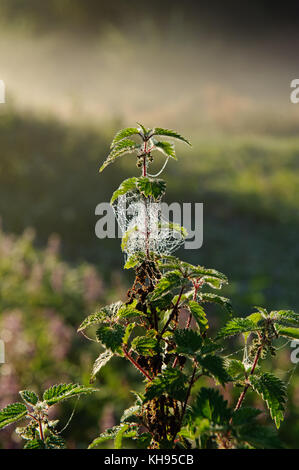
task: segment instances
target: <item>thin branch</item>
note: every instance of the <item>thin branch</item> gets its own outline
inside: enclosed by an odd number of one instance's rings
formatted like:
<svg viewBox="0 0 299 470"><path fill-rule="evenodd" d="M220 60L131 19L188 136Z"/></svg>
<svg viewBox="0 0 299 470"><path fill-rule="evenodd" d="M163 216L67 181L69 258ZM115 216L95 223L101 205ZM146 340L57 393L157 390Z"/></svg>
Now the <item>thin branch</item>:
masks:
<svg viewBox="0 0 299 470"><path fill-rule="evenodd" d="M139 365L127 351L125 348L126 347L123 347L123 351L124 353L126 358L142 373L148 380L152 381L152 379L148 373Z"/></svg>
<svg viewBox="0 0 299 470"><path fill-rule="evenodd" d="M34 420L39 423L39 421L36 417L29 413L27 413L28 416Z"/></svg>
<svg viewBox="0 0 299 470"><path fill-rule="evenodd" d="M197 278L196 281L193 281L194 291L193 298L194 302L196 299L197 293L200 286L201 285L200 282L199 283ZM186 329L189 329L191 322L192 318L192 314L190 311L189 315L188 320L186 324ZM178 362L178 359L179 355L177 355L173 363L173 367L175 368Z"/></svg>
<svg viewBox="0 0 299 470"><path fill-rule="evenodd" d="M160 337L162 337L162 336L166 330L168 326L172 320L176 312L177 308L182 296L184 290L184 286L183 286L180 291L176 304L175 304L171 313L169 317L160 334Z"/></svg>
<svg viewBox="0 0 299 470"><path fill-rule="evenodd" d="M184 416L189 398L194 381L197 365L196 361L194 364L193 371L189 384L185 400L182 410L181 419L182 422Z"/></svg>
<svg viewBox="0 0 299 470"><path fill-rule="evenodd" d="M234 411L235 411L239 410L242 404L246 394L250 386L250 383L247 383L244 388L239 398L235 408ZM252 368L251 367L250 375L253 375L256 367L258 363L263 347L263 344L261 344L258 349L256 354Z"/></svg>
<svg viewBox="0 0 299 470"><path fill-rule="evenodd" d="M43 442L44 441L44 437L42 425L42 421L40 417L38 421L39 423L39 428L40 438Z"/></svg>
<svg viewBox="0 0 299 470"><path fill-rule="evenodd" d="M193 373L192 374L189 384L184 403L182 409L181 415L177 430L173 438L173 440L175 439L176 435L179 431L181 428L186 409L191 392L192 387L194 384L203 374L198 375L195 379L195 376L197 367L197 363L198 362L194 361Z"/></svg>

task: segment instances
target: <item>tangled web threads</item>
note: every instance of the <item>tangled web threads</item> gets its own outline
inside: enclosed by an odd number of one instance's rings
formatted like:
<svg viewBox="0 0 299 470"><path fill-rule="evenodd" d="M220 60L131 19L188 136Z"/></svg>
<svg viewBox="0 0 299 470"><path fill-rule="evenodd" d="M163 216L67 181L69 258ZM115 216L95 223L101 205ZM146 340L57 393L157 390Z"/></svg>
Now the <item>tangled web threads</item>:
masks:
<svg viewBox="0 0 299 470"><path fill-rule="evenodd" d="M122 247L123 251L129 256L138 252L153 252L160 255L164 254L169 255L181 246L184 242L185 236L181 227L175 224L170 223L162 214L161 203L153 201L152 198L144 198L140 193L132 191L120 196L113 205L113 209L123 236Z"/></svg>

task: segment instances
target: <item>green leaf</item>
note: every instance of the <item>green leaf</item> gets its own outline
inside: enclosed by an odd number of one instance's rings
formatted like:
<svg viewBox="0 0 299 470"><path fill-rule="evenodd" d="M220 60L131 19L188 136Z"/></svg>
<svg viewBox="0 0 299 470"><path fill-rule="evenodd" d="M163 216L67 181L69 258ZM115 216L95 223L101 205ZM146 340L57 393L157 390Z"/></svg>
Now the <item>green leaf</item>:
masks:
<svg viewBox="0 0 299 470"><path fill-rule="evenodd" d="M221 345L213 340L212 340L208 338L204 338L204 342L202 347L200 351L202 355L209 354L218 351L222 351L223 349Z"/></svg>
<svg viewBox="0 0 299 470"><path fill-rule="evenodd" d="M197 396L196 400L192 407L191 416L191 421L194 421L198 418L204 418L209 420L212 424L217 425L223 425L227 424L231 416L231 412L229 408L227 403L220 394L218 390L215 389L202 387L200 391Z"/></svg>
<svg viewBox="0 0 299 470"><path fill-rule="evenodd" d="M98 324L104 321L110 321L116 319L119 310L122 305L124 305L119 301L117 302L104 307L90 315L82 322L77 331L79 332L85 329L90 326Z"/></svg>
<svg viewBox="0 0 299 470"><path fill-rule="evenodd" d="M126 154L136 152L134 151L139 151L141 148L140 144L136 144L133 140L129 139L123 139L123 140L119 142L116 146L114 146L112 150L100 168L99 172L102 172L107 166L113 162L118 158Z"/></svg>
<svg viewBox="0 0 299 470"><path fill-rule="evenodd" d="M36 435L36 431L38 426L38 423L35 422L34 424L30 423L26 426L18 427L15 428L16 435L17 434L25 440L29 440L34 439Z"/></svg>
<svg viewBox="0 0 299 470"><path fill-rule="evenodd" d="M256 331L261 329L262 328L258 326L252 321L247 318L234 318L228 322L218 333L216 339L227 338L225 337L233 336L237 334L252 331Z"/></svg>
<svg viewBox="0 0 299 470"><path fill-rule="evenodd" d="M218 382L222 385L233 380L228 373L225 366L225 361L222 357L209 354L205 356L197 356L197 360L199 364L202 368L205 375L211 375Z"/></svg>
<svg viewBox="0 0 299 470"><path fill-rule="evenodd" d="M224 283L228 283L213 277L205 276L204 279L204 283L208 285L208 286L213 288L214 289L220 289L222 288Z"/></svg>
<svg viewBox="0 0 299 470"><path fill-rule="evenodd" d="M115 437L114 446L115 449L121 449L122 447L122 440L125 432L129 429L129 425L128 424L124 424L119 430L116 435Z"/></svg>
<svg viewBox="0 0 299 470"><path fill-rule="evenodd" d="M119 196L123 195L130 191L136 191L136 187L137 179L136 177L132 177L123 181L117 190L113 193L110 203L112 204L115 200L119 198Z"/></svg>
<svg viewBox="0 0 299 470"><path fill-rule="evenodd" d="M199 300L203 302L209 302L216 303L225 308L229 314L232 314L232 307L229 299L212 293L201 293L199 296Z"/></svg>
<svg viewBox="0 0 299 470"><path fill-rule="evenodd" d="M158 228L161 229L166 229L170 231L171 232L176 232L180 234L183 238L187 238L188 236L188 231L182 226L176 223L168 222L164 222L162 223L158 223Z"/></svg>
<svg viewBox="0 0 299 470"><path fill-rule="evenodd" d="M157 348L158 343L157 339L153 337L143 336L137 336L139 337L135 337L131 344L131 348L139 354L143 356L152 356L156 354L157 354L156 348Z"/></svg>
<svg viewBox="0 0 299 470"><path fill-rule="evenodd" d="M160 179L156 179L145 177L141 177L137 179L137 187L140 192L146 197L152 196L150 197L152 197L156 200L161 198L165 192L166 188L166 184L164 180Z"/></svg>
<svg viewBox="0 0 299 470"><path fill-rule="evenodd" d="M232 419L233 425L238 426L245 425L243 424L248 424L249 422L254 420L257 416L261 414L261 410L253 408L247 407L241 407L241 408L234 412L232 416Z"/></svg>
<svg viewBox="0 0 299 470"><path fill-rule="evenodd" d="M137 122L137 123L139 126L138 130L144 137L148 137L148 136L150 129L146 129L141 123Z"/></svg>
<svg viewBox="0 0 299 470"><path fill-rule="evenodd" d="M220 288L224 284L228 283L227 277L222 273L214 269L206 268L200 265L196 266L189 263L183 261L173 256L165 256L164 254L158 262L161 268L168 269L179 269L184 272L185 277L187 277L191 279L196 278L203 281L209 285L214 288Z"/></svg>
<svg viewBox="0 0 299 470"><path fill-rule="evenodd" d="M127 345L131 334L133 330L136 326L136 323L133 322L126 326L125 333L123 339L123 344L126 345Z"/></svg>
<svg viewBox="0 0 299 470"><path fill-rule="evenodd" d="M114 147L122 140L133 135L140 135L138 128L130 127L128 128L123 129L119 131L118 131L112 141L111 145L111 149Z"/></svg>
<svg viewBox="0 0 299 470"><path fill-rule="evenodd" d="M151 135L154 136L154 135L163 136L174 138L182 141L186 143L191 146L191 144L187 139L176 132L176 131L168 129L160 128L157 127L152 130Z"/></svg>
<svg viewBox="0 0 299 470"><path fill-rule="evenodd" d="M125 410L121 418L121 423L140 423L141 421L141 415L140 417L141 411L142 409L140 405L135 405Z"/></svg>
<svg viewBox="0 0 299 470"><path fill-rule="evenodd" d="M108 350L105 351L99 355L95 362L93 366L91 378L91 382L94 381L95 378L98 373L101 369L103 367L108 363L113 356L114 355L112 351Z"/></svg>
<svg viewBox="0 0 299 470"><path fill-rule="evenodd" d="M173 256L169 255L161 255L159 259L158 257L158 265L163 269L172 269L170 270L180 269L181 265L181 260Z"/></svg>
<svg viewBox="0 0 299 470"><path fill-rule="evenodd" d="M187 381L187 377L180 370L171 368L167 368L161 373L156 376L149 384L145 394L145 401L151 400L157 397L157 398L166 393L171 397L180 401L184 401L186 397L186 389L185 384Z"/></svg>
<svg viewBox="0 0 299 470"><path fill-rule="evenodd" d="M177 270L173 270L175 271L170 271L163 275L155 287L155 288L150 297L150 300L153 301L160 299L170 293L175 289L185 284L186 280L182 276L182 274Z"/></svg>
<svg viewBox="0 0 299 470"><path fill-rule="evenodd" d="M242 361L235 359L231 359L226 361L226 369L229 375L235 379L237 379L244 378L246 370L245 371L245 367Z"/></svg>
<svg viewBox="0 0 299 470"><path fill-rule="evenodd" d="M24 391L20 391L19 393L24 401L25 401L27 404L35 406L38 401L38 397L34 392L26 390L22 390Z"/></svg>
<svg viewBox="0 0 299 470"><path fill-rule="evenodd" d="M123 140L116 144L113 148L110 153L110 158L112 158L112 159L116 158L121 154L123 154L131 151L132 149L141 148L141 144L135 144L137 143L130 139L123 139Z"/></svg>
<svg viewBox="0 0 299 470"><path fill-rule="evenodd" d="M291 338L295 339L299 339L299 328L277 326L276 329L279 335L282 336Z"/></svg>
<svg viewBox="0 0 299 470"><path fill-rule="evenodd" d="M115 426L113 427L108 429L104 432L98 437L94 439L90 445L89 444L88 449L91 449L99 447L100 444L109 440L114 439L117 434L122 427L123 426Z"/></svg>
<svg viewBox="0 0 299 470"><path fill-rule="evenodd" d="M122 319L123 318L127 318L134 317L142 315L146 315L142 312L136 309L136 307L137 301L134 301L130 304L124 305L119 309L118 314L118 318Z"/></svg>
<svg viewBox="0 0 299 470"><path fill-rule="evenodd" d="M140 393L135 391L131 391L131 393L135 396L136 400L136 404L138 405L142 405L144 401L144 395Z"/></svg>
<svg viewBox="0 0 299 470"><path fill-rule="evenodd" d="M46 439L45 444L46 442L46 447L49 449L64 449L65 447L65 442L63 438L60 435L51 433Z"/></svg>
<svg viewBox="0 0 299 470"><path fill-rule="evenodd" d="M89 394L98 390L91 388L85 387L79 384L75 384L69 383L71 384L61 384L55 385L46 390L43 395L43 400L46 401L47 405L50 406L67 399L84 394Z"/></svg>
<svg viewBox="0 0 299 470"><path fill-rule="evenodd" d="M263 307L257 306L255 306L255 307L264 319L268 318L269 316L267 309Z"/></svg>
<svg viewBox="0 0 299 470"><path fill-rule="evenodd" d="M226 276L222 273L214 269L208 268L206 268L202 266L194 266L190 265L187 263L183 262L182 265L188 267L189 271L188 276L192 278L199 278L203 280L207 283L211 283L212 279L217 280L223 284L224 283L228 283L228 281L227 276ZM214 287L214 284L210 286Z"/></svg>
<svg viewBox="0 0 299 470"><path fill-rule="evenodd" d="M177 354L183 354L192 355L196 353L201 347L203 342L202 337L196 331L189 329L176 329L174 333L174 339L177 345Z"/></svg>
<svg viewBox="0 0 299 470"><path fill-rule="evenodd" d="M124 269L129 269L134 268L137 266L142 262L144 258L144 254L142 252L138 252L129 256L124 266Z"/></svg>
<svg viewBox="0 0 299 470"><path fill-rule="evenodd" d="M266 372L260 376L252 375L250 379L251 384L253 388L262 398L266 403L269 410L272 418L275 422L277 428L279 428L280 424L284 417L284 411L287 398L285 384L281 380L270 373Z"/></svg>
<svg viewBox="0 0 299 470"><path fill-rule="evenodd" d="M46 447L44 442L40 439L35 439L27 441L25 445L24 444L24 449L45 449Z"/></svg>
<svg viewBox="0 0 299 470"><path fill-rule="evenodd" d="M91 449L98 448L102 443L112 439L116 439L115 446L115 448L121 448L119 447L122 443L122 439L125 438L135 437L136 435L136 431L134 430L130 430L128 425L127 424L123 424L119 426L115 426L112 428L108 429L98 437L89 445L88 449Z"/></svg>
<svg viewBox="0 0 299 470"><path fill-rule="evenodd" d="M170 292L164 296L159 297L157 300L151 300L149 295L148 298L150 301L153 307L157 308L161 313L162 325L164 326L170 315L171 311L169 310L172 306L172 300L173 296L171 292Z"/></svg>
<svg viewBox="0 0 299 470"><path fill-rule="evenodd" d="M255 312L245 318L249 319L257 325L262 326L265 324L265 318L263 314L259 312Z"/></svg>
<svg viewBox="0 0 299 470"><path fill-rule="evenodd" d="M250 424L246 426L242 426L237 435L239 439L243 441L248 443L255 448L260 449L279 449L283 448L275 429L266 426L262 426L254 424Z"/></svg>
<svg viewBox="0 0 299 470"><path fill-rule="evenodd" d="M15 403L9 405L1 410L0 411L0 429L4 428L10 424L19 420L23 418L27 415L27 410L26 406L22 403Z"/></svg>
<svg viewBox="0 0 299 470"><path fill-rule="evenodd" d="M274 323L281 325L286 326L294 327L299 326L299 314L293 311L289 310L282 310L278 311L273 311L270 313L270 317Z"/></svg>
<svg viewBox="0 0 299 470"><path fill-rule="evenodd" d="M191 300L188 302L188 306L197 323L199 328L201 332L205 332L209 327L208 322L205 311L204 310L196 301Z"/></svg>
<svg viewBox="0 0 299 470"><path fill-rule="evenodd" d="M123 326L119 324L115 324L110 326L103 324L98 327L96 334L98 341L113 352L120 352L123 339L125 332L125 330Z"/></svg>
<svg viewBox="0 0 299 470"><path fill-rule="evenodd" d="M169 142L163 141L158 141L155 139L153 139L153 142L156 149L160 151L165 155L174 158L176 161L177 159L175 151L175 148L173 144Z"/></svg>
<svg viewBox="0 0 299 470"><path fill-rule="evenodd" d="M122 251L126 251L128 242L129 242L130 238L133 233L138 231L138 226L136 225L129 229L125 232L122 238L121 247Z"/></svg>

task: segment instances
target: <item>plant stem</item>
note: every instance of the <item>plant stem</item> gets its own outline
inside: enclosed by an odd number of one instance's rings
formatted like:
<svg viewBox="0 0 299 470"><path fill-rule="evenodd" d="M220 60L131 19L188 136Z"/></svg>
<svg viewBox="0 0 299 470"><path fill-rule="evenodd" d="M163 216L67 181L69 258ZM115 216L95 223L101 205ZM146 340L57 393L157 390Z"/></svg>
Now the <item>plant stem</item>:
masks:
<svg viewBox="0 0 299 470"><path fill-rule="evenodd" d="M194 290L193 299L195 302L197 294L197 293L200 286L200 283L196 282L196 284L194 281ZM186 329L189 329L191 323L192 317L192 313L190 312L187 323L186 324ZM173 367L175 368L177 364L179 355L177 355L173 363Z"/></svg>
<svg viewBox="0 0 299 470"><path fill-rule="evenodd" d="M43 442L44 440L44 438L42 426L42 421L40 417L38 421L39 423L39 428L40 438Z"/></svg>
<svg viewBox="0 0 299 470"><path fill-rule="evenodd" d="M126 358L142 373L148 380L152 381L152 379L148 373L139 365L127 351L125 348L126 347L123 347L123 351L124 353Z"/></svg>
<svg viewBox="0 0 299 470"><path fill-rule="evenodd" d="M176 304L175 304L171 313L169 317L160 334L160 336L162 336L166 330L170 322L171 322L176 311L181 298L183 293L184 287L185 286L183 286L180 291Z"/></svg>
<svg viewBox="0 0 299 470"><path fill-rule="evenodd" d="M145 250L147 259L149 259L149 241L148 222L147 198L144 195L143 202L144 200L145 218ZM142 172L142 176L145 177L147 176L147 167L146 163L147 153L147 143L148 142L144 141L144 152L143 159Z"/></svg>
<svg viewBox="0 0 299 470"><path fill-rule="evenodd" d="M178 428L173 438L173 440L175 439L176 435L179 431L182 425L183 420L186 410L187 405L190 395L192 387L197 379L201 377L204 374L200 374L195 380L195 375L197 367L197 363L198 362L194 361L193 373L192 374L189 384L185 400L183 406L180 419L178 426Z"/></svg>
<svg viewBox="0 0 299 470"><path fill-rule="evenodd" d="M234 412L238 411L240 408L244 400L246 394L250 386L250 383L247 383L244 388L242 392L234 409ZM263 342L259 347L256 354L254 361L254 362L250 371L250 375L253 375L262 351L263 347ZM231 430L229 430L226 435L227 439L229 439L231 434ZM232 423L233 418L231 416L229 423L229 424L233 424Z"/></svg>
<svg viewBox="0 0 299 470"><path fill-rule="evenodd" d="M149 240L148 221L148 211L147 200L146 196L144 196L144 200L145 218L145 246L146 258L149 259Z"/></svg>
<svg viewBox="0 0 299 470"><path fill-rule="evenodd" d="M39 421L36 417L29 413L28 412L28 416L34 420L39 423Z"/></svg>
<svg viewBox="0 0 299 470"><path fill-rule="evenodd" d="M147 142L145 139L144 144L143 161L142 173L143 177L146 177L147 175L146 161L147 153Z"/></svg>
<svg viewBox="0 0 299 470"><path fill-rule="evenodd" d="M183 418L186 410L188 400L191 392L191 388L192 388L196 371L197 365L196 361L194 364L193 371L188 388L184 404L182 409L181 422Z"/></svg>
<svg viewBox="0 0 299 470"><path fill-rule="evenodd" d="M247 383L244 388L239 398L235 408L234 411L236 411L240 408L242 404L248 389L251 386L249 385L251 384ZM255 357L253 365L250 372L250 375L253 375L259 359L263 348L263 344L261 344L258 349Z"/></svg>

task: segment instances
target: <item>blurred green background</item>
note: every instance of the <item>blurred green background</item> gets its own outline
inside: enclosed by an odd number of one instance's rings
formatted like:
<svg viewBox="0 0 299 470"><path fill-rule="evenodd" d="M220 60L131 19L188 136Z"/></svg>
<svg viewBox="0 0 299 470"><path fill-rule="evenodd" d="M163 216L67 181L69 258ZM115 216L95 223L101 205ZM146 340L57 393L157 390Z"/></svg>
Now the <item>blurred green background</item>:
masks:
<svg viewBox="0 0 299 470"><path fill-rule="evenodd" d="M0 0L0 79L6 83L6 104L0 104L0 213L2 226L0 236L0 337L6 345L6 363L0 366L0 407L18 398L18 390L31 387L37 392L56 382L80 381L87 385L92 364L99 351L98 346L75 333L79 323L97 306L124 298L133 275L121 271L123 263L119 240L98 240L95 235L95 206L107 200L125 176L138 173L133 157L128 156L99 175L97 170L107 154L112 135L122 126L130 126L141 120L146 126L174 128L192 140L193 149L177 144L178 162L170 162L164 175L168 185L167 201L204 202L204 244L200 250L181 250L179 254L187 260L221 270L229 276L230 284L223 294L231 297L236 315L249 314L255 304L271 309L288 308L299 309L299 250L297 239L299 224L299 141L298 130L299 106L290 102L290 81L297 77L298 7L292 2L279 7L260 0L246 5L231 1L222 6L214 2L138 1L53 0L49 2L14 0ZM96 383L100 393L76 403L76 412L65 434L69 447L85 447L100 431L117 423L123 409L133 402L132 388L142 386L138 374L120 360L114 360L101 373ZM279 355L267 365L290 384L288 411L280 432L283 443L292 448L299 448L299 377L290 360L291 348L283 343ZM20 447L19 437L9 427L0 437L0 446L8 448ZM75 404L68 403L55 410L64 425L67 421ZM225 318L220 310L210 310L212 328L221 325ZM235 391L228 389L225 396L232 402ZM153 173L164 160L156 158Z"/></svg>

